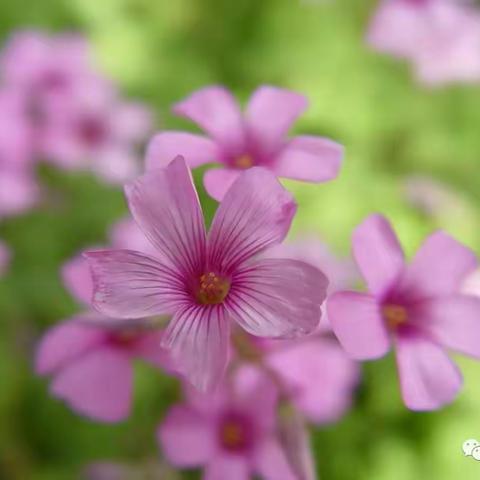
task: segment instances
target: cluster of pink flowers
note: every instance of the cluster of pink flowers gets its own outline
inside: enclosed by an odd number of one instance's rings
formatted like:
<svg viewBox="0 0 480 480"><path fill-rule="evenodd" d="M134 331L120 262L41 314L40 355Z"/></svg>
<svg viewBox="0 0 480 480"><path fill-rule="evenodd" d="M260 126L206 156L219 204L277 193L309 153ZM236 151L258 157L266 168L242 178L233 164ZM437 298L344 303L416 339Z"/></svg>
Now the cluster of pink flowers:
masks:
<svg viewBox="0 0 480 480"><path fill-rule="evenodd" d="M137 147L150 131L151 119L149 111L141 104L125 102L108 79L97 72L92 63L89 47L83 38L73 35L50 36L40 32L26 31L14 34L0 55L0 217L19 213L31 207L38 200L40 192L35 176L35 166L40 161L47 161L66 169L90 169L109 182L121 183L135 176L140 171Z"/></svg>
<svg viewBox="0 0 480 480"><path fill-rule="evenodd" d="M422 83L429 85L438 85L454 82L477 83L480 79L480 12L473 2L468 0L381 0L380 5L372 20L368 34L368 42L375 49L407 60L412 63L417 77Z"/></svg>
<svg viewBox="0 0 480 480"><path fill-rule="evenodd" d="M184 399L170 410L158 428L158 442L167 459L175 466L186 468L203 467L205 480L247 479L256 474L267 480L314 479L314 469L304 423L321 424L337 421L348 409L360 377L357 361L381 357L394 344L396 348L402 395L408 408L432 411L452 401L461 387L461 374L445 353L448 348L479 357L480 299L464 293L464 281L478 265L472 252L441 231L428 238L411 264L406 266L401 248L387 220L377 214L369 217L353 232L353 258L371 293L343 291L359 282L358 270L348 261L337 260L319 241L282 245L298 208L292 195L278 182L277 175L319 183L336 177L342 161L343 148L331 140L313 136L285 137L293 121L307 107L304 96L275 87L261 87L254 93L243 118L231 94L221 87L208 87L194 94L173 108L202 126L210 137L181 132L162 132L153 138L147 153L145 173L126 185L125 194L134 223L128 220L116 225L111 234L112 249L93 249L67 263L61 271L66 286L87 310L53 328L40 343L36 361L37 373L52 376L51 392L78 412L100 421L115 422L129 416L132 396L132 359L139 358L180 379ZM189 166L218 162L225 168L208 170L203 181L209 194L221 200L208 232Z"/></svg>

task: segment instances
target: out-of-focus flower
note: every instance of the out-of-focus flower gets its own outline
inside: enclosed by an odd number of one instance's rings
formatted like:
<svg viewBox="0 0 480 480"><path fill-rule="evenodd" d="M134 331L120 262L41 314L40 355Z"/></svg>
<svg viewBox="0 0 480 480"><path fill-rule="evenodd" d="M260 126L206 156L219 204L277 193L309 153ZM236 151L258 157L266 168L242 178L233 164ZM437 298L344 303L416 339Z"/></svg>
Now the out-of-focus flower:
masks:
<svg viewBox="0 0 480 480"><path fill-rule="evenodd" d="M92 56L88 45L84 38L78 35L68 34L51 36L39 31L20 31L13 35L5 47L0 59L0 74L5 83L22 89L30 95L35 97L35 102L40 102L40 107L44 107L44 102L53 97L62 96L68 96L74 93L77 87L97 76L93 67Z"/></svg>
<svg viewBox="0 0 480 480"><path fill-rule="evenodd" d="M28 122L25 99L18 90L3 88L0 92L0 217L19 213L31 207L37 199L38 189L34 176L32 163L33 147L33 141L32 132Z"/></svg>
<svg viewBox="0 0 480 480"><path fill-rule="evenodd" d="M63 100L52 102L44 121L41 148L46 158L63 168L72 169L91 169L107 182L121 183L135 177L139 170L139 157L136 149L150 131L151 119L148 110L139 104L123 102L113 91L109 91L102 85L91 84L90 86L84 85L83 92L78 92L67 101Z"/></svg>
<svg viewBox="0 0 480 480"><path fill-rule="evenodd" d="M282 381L287 392L290 400L310 421L316 424L330 423L338 420L347 410L351 404L353 391L359 381L359 369L356 363L347 356L334 338L330 338L326 335L317 334L302 340L294 342L281 340L268 342L268 346L264 346L264 360L276 373Z"/></svg>
<svg viewBox="0 0 480 480"><path fill-rule="evenodd" d="M92 312L86 312L55 326L47 333L39 344L36 360L36 369L39 375L52 375L51 391L54 396L64 399L72 408L80 413L100 421L113 422L124 419L130 413L132 384L132 359L140 358L160 368L171 370L171 365L166 351L160 347L162 334L155 323L149 319L131 321L108 318ZM87 262L81 257L75 257L62 267L62 276L67 289L82 305L89 307L92 296L93 287ZM122 241L135 245L141 250L144 242L135 243L136 234L134 225L129 225L127 234L122 234ZM126 223L122 220L122 228L126 229Z"/></svg>
<svg viewBox="0 0 480 480"><path fill-rule="evenodd" d="M480 299L460 293L465 278L477 267L477 260L472 252L442 231L438 231L427 238L410 265L406 266L402 249L388 221L379 215L371 215L355 231L353 237L353 252L359 268L371 293L337 292L328 300L327 309L332 328L348 354L357 360L373 359L384 355L390 348L392 341L395 346L402 393L405 404L413 410L430 410L439 408L453 400L462 387L462 377L457 367L449 358L446 351L450 349L476 357L480 357Z"/></svg>
<svg viewBox="0 0 480 480"><path fill-rule="evenodd" d="M41 375L49 375L53 376L50 390L53 395L64 400L76 411L99 421L112 422L120 421L128 416L131 406L133 373L131 364L133 359L140 358L160 368L168 367L168 359L166 353L160 347L162 332L151 328L147 321L142 329L138 321L131 323L125 320L111 320L86 314L72 318L50 329L39 344L36 359L36 372Z"/></svg>
<svg viewBox="0 0 480 480"><path fill-rule="evenodd" d="M359 369L356 363L349 358L338 344L337 340L329 335L330 329L325 312L317 333L304 339L293 342L284 340L258 342L254 345L259 348L264 360L269 367L273 369L282 381L289 395L290 400L311 422L319 424L334 422L340 418L351 405L353 391L359 380ZM353 287L358 280L358 273L352 261L334 256L325 243L313 238L309 238L276 246L266 252L269 257L292 258L310 263L324 272L329 280L328 294L344 289Z"/></svg>
<svg viewBox="0 0 480 480"><path fill-rule="evenodd" d="M0 241L0 276L1 276L5 273L7 268L10 261L10 252L8 248L4 243Z"/></svg>
<svg viewBox="0 0 480 480"><path fill-rule="evenodd" d="M453 82L476 82L480 80L480 14L473 5L467 1L451 0L383 0L380 5L371 23L368 35L368 42L374 49L410 60L415 68L416 75L421 82L430 85L436 85Z"/></svg>
<svg viewBox="0 0 480 480"><path fill-rule="evenodd" d="M234 181L242 171L253 166L262 166L271 170L278 176L311 182L324 182L336 177L340 168L343 156L343 147L328 139L315 136L299 136L289 139L285 136L297 117L307 108L307 98L294 92L269 86L262 86L254 92L243 116L239 106L229 91L219 86L211 86L198 91L174 107L174 113L190 119L199 125L210 137L176 131L162 132L153 138L148 149L146 161L147 170L164 166L177 154L184 155L191 168L210 162L221 162L225 168L207 170L204 179L205 187L213 198L220 200Z"/></svg>
<svg viewBox="0 0 480 480"><path fill-rule="evenodd" d="M201 390L210 389L221 379L228 360L228 351L231 321L235 321L249 333L262 337L290 337L309 333L317 327L321 314L320 309L326 295L327 279L317 268L297 260L254 258L266 249L282 241L288 232L296 207L292 197L268 170L258 167L244 172L231 187L217 211L207 239L202 212L189 170L183 158L178 156L168 167L147 173L126 188L130 209L136 221L158 250L156 258L130 250L91 251L86 256L91 265L95 287L94 306L106 315L122 318L136 318L165 313L174 314L165 334L163 344L170 349L174 359L193 384Z"/></svg>
<svg viewBox="0 0 480 480"><path fill-rule="evenodd" d="M0 75L6 85L22 92L27 104L27 116L34 134L35 148L34 155L36 160L45 160L67 169L91 169L107 182L120 183L132 178L139 172L139 160L136 150L150 132L152 119L147 108L137 103L125 102L107 78L94 68L88 44L81 36L67 34L52 36L34 30L14 34L0 59Z"/></svg>
<svg viewBox="0 0 480 480"><path fill-rule="evenodd" d="M204 467L204 480L232 479L246 480L256 473L266 480L292 480L296 478L292 473L276 434L277 392L275 386L269 377L252 367L242 367L236 374L230 383L224 383L214 396L199 396L191 392L185 403L174 406L168 413L158 430L158 440L167 459L175 466L185 468Z"/></svg>

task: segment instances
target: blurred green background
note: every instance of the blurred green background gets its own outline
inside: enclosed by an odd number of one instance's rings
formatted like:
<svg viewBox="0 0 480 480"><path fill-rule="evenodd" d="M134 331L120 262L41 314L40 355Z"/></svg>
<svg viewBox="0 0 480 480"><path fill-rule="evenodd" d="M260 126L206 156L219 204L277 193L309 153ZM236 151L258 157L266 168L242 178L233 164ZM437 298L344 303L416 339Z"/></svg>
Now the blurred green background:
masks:
<svg viewBox="0 0 480 480"><path fill-rule="evenodd" d="M100 66L118 82L125 94L148 103L155 111L158 128L193 128L188 123L170 116L169 106L196 88L213 83L226 84L244 101L258 84L267 83L297 90L309 96L312 106L296 125L296 131L326 135L346 145L347 159L339 180L322 186L288 183L300 203L292 234L317 232L341 253L348 254L351 229L370 211L380 211L390 216L408 253L412 253L426 233L441 226L480 253L480 198L479 153L480 87L455 86L431 91L416 85L406 65L368 50L363 39L375 1L360 0L1 0L0 5L0 33L2 41L18 28L39 28L54 32L73 30L83 32L93 44ZM80 249L106 241L108 226L128 213L120 190L103 185L87 174L61 172L42 166L38 174L49 192L37 211L0 223L0 236L14 249L15 257L8 276L0 281L0 478L7 480L50 480L77 479L87 463L105 460L133 463L149 462L160 457L153 437L160 418L177 396L176 383L144 365L137 368L134 412L128 421L116 426L98 425L80 417L48 395L47 382L32 374L32 354L36 340L48 327L76 312L78 308L63 288L59 276L59 266ZM480 462L464 457L460 447L467 438L480 438L480 366L469 360L460 360L467 384L456 404L436 413L411 413L401 404L392 357L363 366L364 381L357 395L354 409L337 424L313 430L312 437L319 474L325 480L480 479ZM423 178L419 204L407 195L412 176ZM212 214L214 203L202 194L208 215ZM197 478L193 472L178 478Z"/></svg>

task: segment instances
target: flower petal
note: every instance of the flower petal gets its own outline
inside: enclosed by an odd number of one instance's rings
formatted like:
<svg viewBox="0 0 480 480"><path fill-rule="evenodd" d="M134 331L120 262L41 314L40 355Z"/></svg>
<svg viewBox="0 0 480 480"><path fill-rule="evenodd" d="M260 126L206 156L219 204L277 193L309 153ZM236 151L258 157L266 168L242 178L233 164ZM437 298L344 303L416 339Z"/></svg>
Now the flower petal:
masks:
<svg viewBox="0 0 480 480"><path fill-rule="evenodd" d="M38 374L42 375L52 373L92 349L99 346L105 341L106 337L105 331L99 328L81 323L81 316L78 316L59 324L50 329L43 337L38 346L36 354L35 367Z"/></svg>
<svg viewBox="0 0 480 480"><path fill-rule="evenodd" d="M242 173L226 194L214 217L209 236L209 264L216 267L225 274L229 273L243 262L271 246L282 241L287 234L296 211L296 205L291 194L283 188L272 173L262 167L254 167Z"/></svg>
<svg viewBox="0 0 480 480"><path fill-rule="evenodd" d="M366 219L355 229L352 240L354 257L361 272L366 281L371 292L378 295L383 294L392 284L396 280L403 270L404 266L404 257L402 249L394 232L388 220L382 216L377 214L372 214Z"/></svg>
<svg viewBox="0 0 480 480"><path fill-rule="evenodd" d="M215 305L207 307L188 304L178 311L168 325L162 340L162 346L170 350L173 361L177 364L180 370L196 388L202 391L212 390L222 378L228 359L230 324L223 306Z"/></svg>
<svg viewBox="0 0 480 480"><path fill-rule="evenodd" d="M432 342L417 335L398 335L396 342L397 350L396 354L403 399L407 407L413 410L435 410L453 401L461 388L463 382L461 374L456 366L449 358L443 349Z"/></svg>
<svg viewBox="0 0 480 480"><path fill-rule="evenodd" d="M256 472L260 473L260 474L264 480L296 480L304 477L298 477L292 474L292 470L288 462L285 454L277 440L273 438L267 438L262 444L256 453L256 458L254 459ZM309 452L301 451L301 456L305 453L309 456ZM307 480L311 480L309 476Z"/></svg>
<svg viewBox="0 0 480 480"><path fill-rule="evenodd" d="M214 425L210 418L199 413L192 409L182 405L171 407L160 427L157 434L158 440L165 455L169 462L178 467L193 467L204 465L212 455L214 448Z"/></svg>
<svg viewBox="0 0 480 480"><path fill-rule="evenodd" d="M366 360L381 357L389 350L390 344L388 333L383 320L378 303L372 296L366 294L353 292L337 292L328 299L327 306L328 317L333 330L348 355L357 360Z"/></svg>
<svg viewBox="0 0 480 480"><path fill-rule="evenodd" d="M310 333L317 327L321 316L321 305L325 299L328 281L321 271L311 265L297 260L281 259L261 259L244 267L236 272L232 278L232 286L226 304L231 316L248 332L256 336L269 337L290 337Z"/></svg>
<svg viewBox="0 0 480 480"><path fill-rule="evenodd" d="M128 356L124 353L113 348L103 347L93 351L84 357L79 359L60 371L51 385L52 394L63 399L76 411L99 421L116 422L126 418L130 410L132 386L132 371Z"/></svg>
<svg viewBox="0 0 480 480"><path fill-rule="evenodd" d="M174 306L186 298L183 280L179 275L170 268L153 258L134 251L124 250L107 250L105 251L91 251L84 254L90 264L94 286L93 306L100 312L110 317L127 319L138 318L170 312Z"/></svg>
<svg viewBox="0 0 480 480"><path fill-rule="evenodd" d="M213 141L206 137L199 135L182 132L170 131L166 131L155 135L148 145L146 156L146 169L151 170L167 166L176 156L183 155L190 168L194 168L207 163L220 162L221 154L217 146Z"/></svg>
<svg viewBox="0 0 480 480"><path fill-rule="evenodd" d="M209 195L217 201L221 201L229 189L241 173L242 171L238 169L218 168L213 168L206 171L203 179L205 188Z"/></svg>
<svg viewBox="0 0 480 480"><path fill-rule="evenodd" d="M480 298L464 295L455 295L455 296L431 299L423 302L415 308L415 315L418 316L419 326L423 326L441 345L465 354L480 358Z"/></svg>
<svg viewBox="0 0 480 480"><path fill-rule="evenodd" d="M303 181L316 182L322 182L334 179L338 175L343 158L344 152L343 146L325 138L310 136L300 136L292 139L282 151L276 161L274 169L276 174L281 177L285 177Z"/></svg>
<svg viewBox="0 0 480 480"><path fill-rule="evenodd" d="M183 158L178 156L165 168L149 172L126 187L126 192L131 212L138 224L148 238L171 263L179 270L188 274L198 274L204 263L206 236L203 217L197 193L194 187L190 172Z"/></svg>
<svg viewBox="0 0 480 480"><path fill-rule="evenodd" d="M473 252L442 231L438 231L427 238L417 253L411 264L407 268L401 285L418 298L428 298L434 296L448 295L459 291L463 281L477 266L477 261Z"/></svg>
<svg viewBox="0 0 480 480"><path fill-rule="evenodd" d="M237 455L224 454L222 455L218 455L212 459L205 469L203 480L250 480L250 471L247 459L243 456Z"/></svg>
<svg viewBox="0 0 480 480"><path fill-rule="evenodd" d="M236 150L241 149L244 143L244 132L242 115L239 107L236 101L230 92L225 88L218 86L210 86L197 91L184 100L176 104L173 109L174 113L188 118L197 124L211 136L215 140L225 147Z"/></svg>
<svg viewBox="0 0 480 480"><path fill-rule="evenodd" d="M155 366L169 371L173 370L172 363L168 351L161 347L161 343L163 331L147 331L138 339L135 342L132 346L132 350L135 355Z"/></svg>
<svg viewBox="0 0 480 480"><path fill-rule="evenodd" d="M283 144L283 138L287 133L293 123L296 119L308 106L307 98L295 92L270 86L262 86L255 91L251 97L246 109L245 115L247 128L249 134L259 146L264 154L271 153L279 149Z"/></svg>
<svg viewBox="0 0 480 480"><path fill-rule="evenodd" d="M309 338L303 341L284 346L284 342L265 357L268 363L284 381L286 386L292 391L291 398L296 407L312 421L317 424L337 421L350 405L352 400L352 392L358 381L359 373L357 366L345 353L336 341L321 337L315 338Z"/></svg>
<svg viewBox="0 0 480 480"><path fill-rule="evenodd" d="M71 295L75 297L76 300L85 305L90 305L93 293L93 287L92 280L88 264L85 258L79 255L63 264L61 271L62 280Z"/></svg>

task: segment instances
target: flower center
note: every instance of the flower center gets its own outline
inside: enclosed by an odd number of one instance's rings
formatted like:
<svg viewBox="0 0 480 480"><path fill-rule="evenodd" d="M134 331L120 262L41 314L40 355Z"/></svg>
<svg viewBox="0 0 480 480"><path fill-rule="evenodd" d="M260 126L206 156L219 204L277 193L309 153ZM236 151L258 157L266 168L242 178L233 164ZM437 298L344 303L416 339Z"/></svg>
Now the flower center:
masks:
<svg viewBox="0 0 480 480"><path fill-rule="evenodd" d="M199 282L199 288L197 294L197 298L200 303L206 305L218 304L223 302L227 295L230 289L230 282L226 279L212 272L201 275Z"/></svg>
<svg viewBox="0 0 480 480"><path fill-rule="evenodd" d="M235 159L234 163L237 168L242 169L247 169L253 166L254 164L253 158L248 154L245 154Z"/></svg>
<svg viewBox="0 0 480 480"><path fill-rule="evenodd" d="M240 451L246 449L249 445L251 439L248 425L243 423L239 418L225 419L220 426L219 436L222 447L230 451Z"/></svg>
<svg viewBox="0 0 480 480"><path fill-rule="evenodd" d="M103 143L108 134L107 129L102 120L94 117L86 117L81 120L78 126L78 134L81 140L89 147L94 148L98 146Z"/></svg>
<svg viewBox="0 0 480 480"><path fill-rule="evenodd" d="M393 304L388 304L382 307L382 312L383 316L389 328L394 329L406 323L408 319L408 314L406 308L402 306Z"/></svg>

